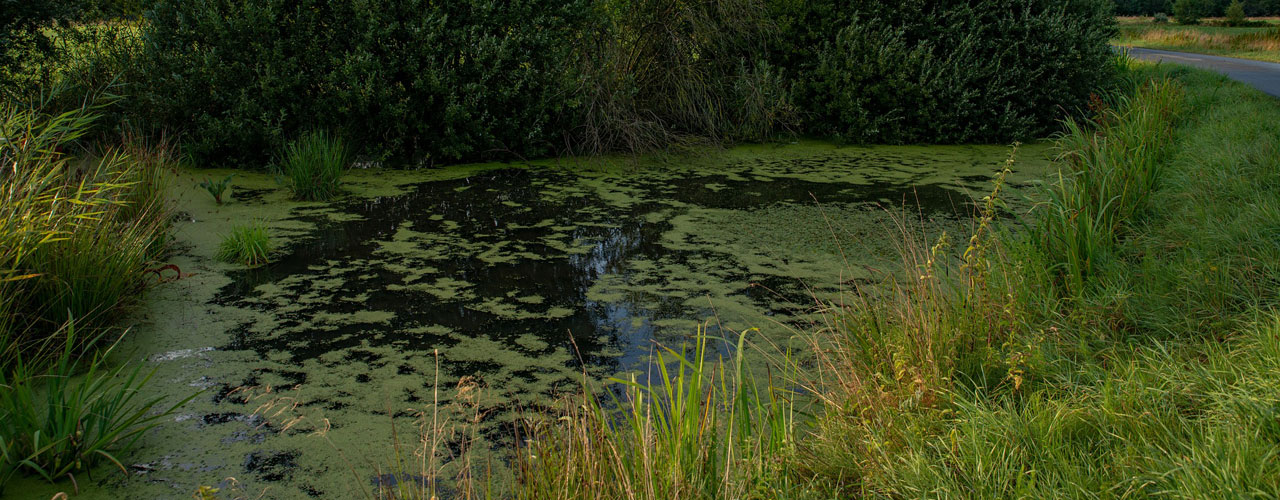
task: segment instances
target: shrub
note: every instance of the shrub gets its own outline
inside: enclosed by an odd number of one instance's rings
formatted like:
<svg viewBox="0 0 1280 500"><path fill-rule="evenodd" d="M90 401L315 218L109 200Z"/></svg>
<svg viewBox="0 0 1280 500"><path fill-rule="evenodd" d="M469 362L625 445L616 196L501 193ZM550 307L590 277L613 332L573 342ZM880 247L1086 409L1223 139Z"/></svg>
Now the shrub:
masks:
<svg viewBox="0 0 1280 500"><path fill-rule="evenodd" d="M251 2L160 0L147 16L139 98L133 107L144 121L187 131L184 151L198 161L216 158L260 165L289 138L309 129L340 130L367 155L417 156L427 162L471 160L514 154L529 156L544 154L563 139L561 123L574 101L573 48L596 11L588 0L519 0L508 2L401 0L344 1L332 0L265 0Z"/></svg>
<svg viewBox="0 0 1280 500"><path fill-rule="evenodd" d="M804 2L802 7L778 10L792 19L783 34L785 44L778 57L785 70L796 76L796 100L807 115L806 131L851 141L896 143L985 142L1042 136L1056 127L1062 111L1081 110L1091 92L1110 77L1109 61L1113 58L1108 43L1114 32L1114 21L1106 0L1032 1L978 0L956 3L858 1L837 9L838 2Z"/></svg>
<svg viewBox="0 0 1280 500"><path fill-rule="evenodd" d="M338 193L341 177L350 162L350 156L344 143L340 138L321 131L306 132L301 138L286 145L280 165L276 167L277 173L283 176L286 184L299 200L320 201L329 199Z"/></svg>
<svg viewBox="0 0 1280 500"><path fill-rule="evenodd" d="M215 258L224 262L244 265L248 267L256 267L269 263L274 249L270 236L265 224L258 222L254 222L247 225L233 227L232 232L225 237L218 249Z"/></svg>
<svg viewBox="0 0 1280 500"><path fill-rule="evenodd" d="M1156 13L1153 17L1153 24L1167 24L1170 20L1168 14L1162 13Z"/></svg>

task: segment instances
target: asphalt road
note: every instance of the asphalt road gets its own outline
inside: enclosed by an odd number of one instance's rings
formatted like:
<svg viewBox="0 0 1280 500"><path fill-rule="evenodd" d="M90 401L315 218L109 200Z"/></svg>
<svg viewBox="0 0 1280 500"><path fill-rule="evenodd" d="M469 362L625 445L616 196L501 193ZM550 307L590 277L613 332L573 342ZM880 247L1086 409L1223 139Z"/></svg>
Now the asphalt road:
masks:
<svg viewBox="0 0 1280 500"><path fill-rule="evenodd" d="M1253 86L1266 93L1280 98L1280 63L1274 63L1207 55L1138 48L1129 48L1129 55L1136 59L1186 65L1218 72L1224 74L1228 77Z"/></svg>

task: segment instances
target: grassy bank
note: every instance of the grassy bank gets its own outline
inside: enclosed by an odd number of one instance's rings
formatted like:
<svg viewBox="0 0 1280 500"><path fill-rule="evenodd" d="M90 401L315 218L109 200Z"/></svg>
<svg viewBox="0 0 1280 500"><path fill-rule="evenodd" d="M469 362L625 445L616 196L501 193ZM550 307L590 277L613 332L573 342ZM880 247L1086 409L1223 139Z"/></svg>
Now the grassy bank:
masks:
<svg viewBox="0 0 1280 500"><path fill-rule="evenodd" d="M1273 62L1280 62L1280 24L1267 19L1268 27L1185 26L1144 22L1120 22L1119 33L1113 43L1117 45L1208 54Z"/></svg>
<svg viewBox="0 0 1280 500"><path fill-rule="evenodd" d="M1093 120L1071 124L1061 141L1060 176L1045 183L1036 209L1018 221L999 218L1000 183L981 205L972 235L934 241L904 240L901 278L825 310L825 324L807 336L819 353L813 376L797 381L824 401L811 426L787 417L789 394L764 381L736 381L732 361L716 366L681 356L677 365L692 368L664 374L666 386L639 389L616 415L591 402L565 413L562 424L536 437L534 451L520 454L526 498L588 497L603 492L630 498L667 498L673 491L690 498L821 498L843 496L980 498L1071 497L1273 498L1280 487L1280 320L1269 311L1280 288L1280 154L1280 103L1216 75L1178 68L1136 67L1125 90L1095 103ZM769 437L743 443L733 436Z"/></svg>

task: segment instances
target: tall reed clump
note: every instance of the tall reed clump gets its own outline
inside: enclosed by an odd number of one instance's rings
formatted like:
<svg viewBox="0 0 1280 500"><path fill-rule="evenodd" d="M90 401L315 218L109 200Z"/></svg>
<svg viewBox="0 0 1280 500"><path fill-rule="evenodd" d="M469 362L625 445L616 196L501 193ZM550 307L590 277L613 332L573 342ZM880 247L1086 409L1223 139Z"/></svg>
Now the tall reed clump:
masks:
<svg viewBox="0 0 1280 500"><path fill-rule="evenodd" d="M1 324L7 348L23 348L38 344L74 317L82 330L93 330L110 323L114 316L137 297L147 282L146 267L166 245L168 214L163 198L163 171L172 157L134 140L76 158L68 152L81 148L78 143L98 116L94 107L53 115L12 103L0 107L0 156L4 169L0 181L4 218L0 227L0 273L4 274L0 298Z"/></svg>
<svg viewBox="0 0 1280 500"><path fill-rule="evenodd" d="M93 106L53 116L36 109L9 103L0 107L0 298L0 488L16 473L35 474L52 481L70 477L104 459L120 466L113 452L129 448L140 434L173 409L154 413L158 400L139 401L137 390L149 380L136 369L106 369L105 359L111 350L91 355L95 343L109 336L112 319L144 290L147 265L166 244L167 215L163 201L163 169L170 159L167 153L127 137L124 144L73 157L98 114Z"/></svg>
<svg viewBox="0 0 1280 500"><path fill-rule="evenodd" d="M1111 255L1117 242L1127 235L1136 215L1148 208L1148 198L1158 183L1172 138L1173 118L1181 110L1183 92L1178 84L1165 80L1146 83L1132 96L1120 96L1115 104L1103 104L1101 100L1094 101L1097 114L1090 122L1066 121L1067 132L1058 140L1062 151L1057 163L1061 169L1057 180L1044 190L1044 201L1036 220L1035 233L1065 296L1085 292L1085 285Z"/></svg>
<svg viewBox="0 0 1280 500"><path fill-rule="evenodd" d="M279 173L296 198L307 201L322 201L327 200L338 194L341 177L351 161L350 152L341 138L325 131L311 131L285 146L283 157L277 168Z"/></svg>
<svg viewBox="0 0 1280 500"><path fill-rule="evenodd" d="M660 349L654 361L653 385L614 379L624 388L623 395L605 403L592 396L566 403L558 419L531 429L528 442L518 450L518 497L528 499L583 499L606 498L661 499L676 498L774 498L788 493L789 483L785 458L791 455L796 422L790 400L770 381L763 385L751 378L744 366L745 331L738 338L732 360L713 360L712 338L701 328L691 348Z"/></svg>
<svg viewBox="0 0 1280 500"><path fill-rule="evenodd" d="M256 267L269 263L274 249L266 224L256 221L246 225L235 226L220 244L215 256L218 260L229 263L244 265L248 267Z"/></svg>

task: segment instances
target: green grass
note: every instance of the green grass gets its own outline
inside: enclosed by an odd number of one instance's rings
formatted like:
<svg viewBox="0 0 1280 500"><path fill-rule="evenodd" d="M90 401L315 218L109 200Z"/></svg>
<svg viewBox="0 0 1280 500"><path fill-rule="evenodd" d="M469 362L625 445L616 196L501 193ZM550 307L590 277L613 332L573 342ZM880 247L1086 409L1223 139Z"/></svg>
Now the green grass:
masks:
<svg viewBox="0 0 1280 500"><path fill-rule="evenodd" d="M775 498L791 489L785 458L791 456L797 416L783 391L746 376L743 350L749 330L736 339L734 358L727 360L714 359L711 341L730 342L710 337L700 330L690 345L677 350L662 347L654 359L652 378L657 384L637 383L635 376L628 380L612 380L625 388L621 396L604 402L593 397L566 403L559 418L533 430L529 444L518 451L519 499L554 499L636 498L641 499L696 498Z"/></svg>
<svg viewBox="0 0 1280 500"><path fill-rule="evenodd" d="M243 225L235 226L220 244L215 257L224 262L244 265L248 267L255 267L264 265L270 262L274 249L269 232L265 224L259 221Z"/></svg>
<svg viewBox="0 0 1280 500"><path fill-rule="evenodd" d="M297 199L310 201L322 201L330 199L339 193L341 177L351 161L350 153L341 138L323 131L315 131L306 133L286 146L282 159L277 168L279 174L283 176L286 184L293 192Z"/></svg>
<svg viewBox="0 0 1280 500"><path fill-rule="evenodd" d="M1117 45L1207 54L1275 62L1280 62L1280 25L1269 27L1243 27L1187 26L1143 23L1138 25L1121 23L1118 37L1112 42Z"/></svg>
<svg viewBox="0 0 1280 500"><path fill-rule="evenodd" d="M1137 212L1148 207L1148 199L1160 178L1168 151L1174 118L1181 106L1182 92L1179 86L1169 82L1159 82L1141 87L1135 97L1120 96L1117 104L1103 109L1088 124L1068 119L1067 132L1059 142L1062 153L1058 161L1060 176L1046 189L1035 232L1052 268L1060 275L1059 285L1068 293L1081 293L1104 259L1109 258L1117 242L1129 232L1129 224Z"/></svg>

